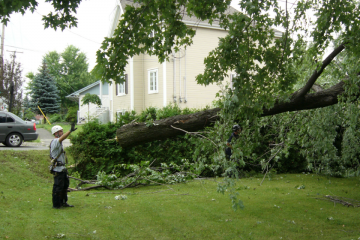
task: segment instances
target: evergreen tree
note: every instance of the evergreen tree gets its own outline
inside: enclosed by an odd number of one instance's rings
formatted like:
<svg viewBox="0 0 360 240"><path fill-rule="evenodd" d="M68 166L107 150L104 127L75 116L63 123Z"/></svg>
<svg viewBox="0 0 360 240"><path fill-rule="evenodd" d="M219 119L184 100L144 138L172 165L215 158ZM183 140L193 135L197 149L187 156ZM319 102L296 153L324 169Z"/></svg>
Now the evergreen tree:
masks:
<svg viewBox="0 0 360 240"><path fill-rule="evenodd" d="M22 71L21 64L15 61L15 56L13 55L11 56L12 60L10 61L6 60L3 67L3 71L0 77L0 98L1 96L8 107L10 104L10 95L11 84L13 83L14 88L13 93L13 97L12 112L18 115L21 110L22 100L22 96L23 92L22 87L24 80L21 75L22 75Z"/></svg>
<svg viewBox="0 0 360 240"><path fill-rule="evenodd" d="M56 86L55 80L50 74L47 67L46 63L44 58L41 67L38 74L36 74L33 80L31 87L31 101L30 99L32 110L39 113L38 105L46 116L49 113L56 113L60 111L60 101L59 92Z"/></svg>

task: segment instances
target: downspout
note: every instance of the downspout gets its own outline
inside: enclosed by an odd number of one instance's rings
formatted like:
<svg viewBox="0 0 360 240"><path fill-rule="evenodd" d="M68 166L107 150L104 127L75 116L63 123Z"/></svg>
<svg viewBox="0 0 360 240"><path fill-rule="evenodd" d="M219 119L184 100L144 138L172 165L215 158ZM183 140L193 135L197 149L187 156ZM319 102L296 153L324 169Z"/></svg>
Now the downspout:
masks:
<svg viewBox="0 0 360 240"><path fill-rule="evenodd" d="M176 102L176 60L175 53L173 50L173 100L175 104Z"/></svg>
<svg viewBox="0 0 360 240"><path fill-rule="evenodd" d="M167 82L165 81L167 81L166 76L167 71L166 70L166 61L164 61L163 64L163 106L166 107L167 103L167 85L166 87Z"/></svg>
<svg viewBox="0 0 360 240"><path fill-rule="evenodd" d="M180 48L179 55L179 103L183 102L182 101L181 94L182 96L181 92L182 94L181 89L181 50Z"/></svg>
<svg viewBox="0 0 360 240"><path fill-rule="evenodd" d="M134 108L134 70L133 61L133 57L131 57L130 60L129 64L130 66L130 94L131 94L130 98L131 102L131 109L133 112Z"/></svg>
<svg viewBox="0 0 360 240"><path fill-rule="evenodd" d="M99 84L100 94L100 99L103 106L102 93L102 83L101 79Z"/></svg>
<svg viewBox="0 0 360 240"><path fill-rule="evenodd" d="M184 78L184 100L185 104L187 102L187 98L186 85L186 58L187 56L186 51L186 47L185 50L185 61L184 59L185 63L185 67Z"/></svg>
<svg viewBox="0 0 360 240"><path fill-rule="evenodd" d="M110 116L110 121L113 122L114 122L113 108L114 109L113 103L114 105L113 98L113 91L116 91L116 85L114 84L116 84L112 79L112 84L108 84L109 94L110 92L109 100Z"/></svg>
<svg viewBox="0 0 360 240"><path fill-rule="evenodd" d="M142 65L143 69L142 74L143 72L143 80L144 78L143 85L143 92L142 96L143 96L142 111L146 109L146 97L148 96L149 92L149 86L146 85L149 84L148 73L148 71L145 72L145 54L142 54Z"/></svg>

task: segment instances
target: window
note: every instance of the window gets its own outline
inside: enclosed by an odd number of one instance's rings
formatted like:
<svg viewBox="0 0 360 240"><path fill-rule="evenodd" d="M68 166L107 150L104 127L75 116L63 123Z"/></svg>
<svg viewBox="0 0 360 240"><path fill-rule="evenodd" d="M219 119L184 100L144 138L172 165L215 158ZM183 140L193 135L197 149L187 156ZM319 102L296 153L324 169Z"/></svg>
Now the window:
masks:
<svg viewBox="0 0 360 240"><path fill-rule="evenodd" d="M158 70L156 69L150 69L152 70L148 70L148 93L150 94L154 93L158 93Z"/></svg>
<svg viewBox="0 0 360 240"><path fill-rule="evenodd" d="M122 77L126 80L122 83L118 84L116 84L116 95L119 96L125 95L128 94L128 75L126 74Z"/></svg>
<svg viewBox="0 0 360 240"><path fill-rule="evenodd" d="M12 118L8 116L7 117L7 121L5 122L14 122L16 121Z"/></svg>
<svg viewBox="0 0 360 240"><path fill-rule="evenodd" d="M0 123L6 123L6 114L2 113L0 113Z"/></svg>
<svg viewBox="0 0 360 240"><path fill-rule="evenodd" d="M4 113L0 113L0 123L6 123L15 122L15 120L11 117Z"/></svg>
<svg viewBox="0 0 360 240"><path fill-rule="evenodd" d="M117 113L118 117L125 115L128 111L127 112L124 108L123 110L117 110Z"/></svg>

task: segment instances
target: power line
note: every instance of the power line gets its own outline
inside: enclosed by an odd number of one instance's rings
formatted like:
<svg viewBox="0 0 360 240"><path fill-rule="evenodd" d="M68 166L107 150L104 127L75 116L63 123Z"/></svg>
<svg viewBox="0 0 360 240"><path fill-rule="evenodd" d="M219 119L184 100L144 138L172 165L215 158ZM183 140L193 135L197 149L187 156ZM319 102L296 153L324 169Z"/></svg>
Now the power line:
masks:
<svg viewBox="0 0 360 240"><path fill-rule="evenodd" d="M92 42L98 44L102 44L97 42L82 36L79 34L73 32L68 29L65 29L68 31L73 34L78 35L80 37Z"/></svg>
<svg viewBox="0 0 360 240"><path fill-rule="evenodd" d="M14 48L26 50L35 52L44 53L46 52L43 51L35 50L24 48L14 46L8 45L4 45L8 47L13 47Z"/></svg>
<svg viewBox="0 0 360 240"><path fill-rule="evenodd" d="M80 37L92 42L98 44L102 44L95 41L85 37L81 35L71 31L67 28L65 30ZM38 12L38 11L34 11L41 16L45 16L41 14Z"/></svg>

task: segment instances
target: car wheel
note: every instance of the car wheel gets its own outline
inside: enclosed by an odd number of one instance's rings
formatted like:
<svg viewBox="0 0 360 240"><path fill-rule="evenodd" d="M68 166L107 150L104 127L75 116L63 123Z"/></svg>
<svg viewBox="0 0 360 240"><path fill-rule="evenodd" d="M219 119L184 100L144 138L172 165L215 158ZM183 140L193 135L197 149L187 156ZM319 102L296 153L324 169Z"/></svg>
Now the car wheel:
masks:
<svg viewBox="0 0 360 240"><path fill-rule="evenodd" d="M9 135L8 136L6 140L6 145L9 147L19 147L22 143L23 140L21 135L17 133L12 133Z"/></svg>

